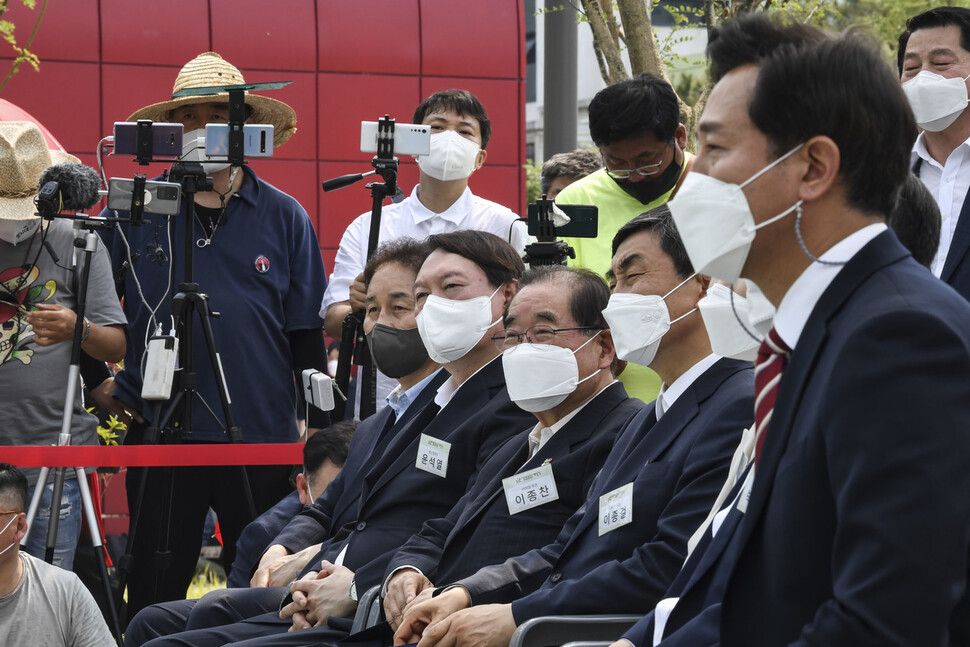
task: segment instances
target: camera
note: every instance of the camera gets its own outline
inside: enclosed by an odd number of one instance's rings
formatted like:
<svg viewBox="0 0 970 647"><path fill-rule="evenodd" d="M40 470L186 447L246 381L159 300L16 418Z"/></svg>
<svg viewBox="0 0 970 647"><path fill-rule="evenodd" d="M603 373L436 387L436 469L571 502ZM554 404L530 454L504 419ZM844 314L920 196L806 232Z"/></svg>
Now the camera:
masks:
<svg viewBox="0 0 970 647"><path fill-rule="evenodd" d="M566 205L554 204L552 208L558 209L569 217L570 221L563 225L555 226L555 235L563 237L586 238L593 238L597 237L598 219L598 207L591 205ZM528 233L532 236L542 236L541 225L543 220L540 216L540 206L537 202L528 204L527 217Z"/></svg>
<svg viewBox="0 0 970 647"><path fill-rule="evenodd" d="M178 215L181 196L181 187L178 183L157 181L145 181L143 212L164 215ZM132 195L135 187L135 180L124 178L110 178L109 183L107 205L109 209L125 211L131 210Z"/></svg>
<svg viewBox="0 0 970 647"><path fill-rule="evenodd" d="M183 126L178 123L154 123L146 120L142 122L114 122L114 154L123 155L133 155L146 159L155 157L168 158L176 158L182 155ZM139 128L143 128L145 133L139 142ZM150 137L147 135L150 129Z"/></svg>
<svg viewBox="0 0 970 647"><path fill-rule="evenodd" d="M421 124L408 124L394 123L393 128L394 135L393 150L395 155L426 155L430 153L430 141L431 131L430 126ZM361 126L361 152L378 153L378 122L362 121Z"/></svg>

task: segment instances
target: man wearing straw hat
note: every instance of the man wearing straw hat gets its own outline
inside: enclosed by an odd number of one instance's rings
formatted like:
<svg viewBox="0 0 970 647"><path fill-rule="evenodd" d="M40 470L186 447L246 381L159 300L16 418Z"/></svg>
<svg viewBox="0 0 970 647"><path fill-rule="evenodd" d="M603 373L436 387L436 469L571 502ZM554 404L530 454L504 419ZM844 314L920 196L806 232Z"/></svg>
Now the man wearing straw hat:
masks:
<svg viewBox="0 0 970 647"><path fill-rule="evenodd" d="M195 218L187 221L184 200L180 215L170 218L146 214L146 225L121 227L106 238L132 332L124 370L98 388L98 400L130 423L126 444L142 443L152 409L141 399L143 355L147 336L170 330L172 294L183 278L185 236L194 244L194 280L219 316L211 321L234 413L246 443L295 442L300 437L295 379L306 368L326 369L326 357L318 308L327 282L316 236L307 213L294 199L258 178L251 168L204 160L205 125L228 121L228 94L222 94L185 96L141 108L128 119L182 123L185 132L182 160L201 161L215 188L195 194ZM162 468L150 468L137 528L128 588L130 614L153 602L183 598L198 558L204 518L210 506L217 512L224 542L223 560L231 565L238 535L251 519L236 467L231 466L175 468L173 492L163 491ZM207 52L186 63L175 80L173 96L183 89L245 84L239 70L213 52ZM295 131L296 117L292 107L274 99L248 93L245 98L249 122L274 125L274 146L282 146ZM258 514L288 493L289 466L250 466L247 471ZM182 443L226 442L221 425L198 398L185 399L192 405L192 429L185 430ZM219 412L217 384L201 334L197 334L193 354L199 392L207 405ZM173 557L162 579L156 569L155 552L163 541L161 518L168 501L172 501L169 544ZM136 469L129 469L127 483L130 508L139 506ZM325 426L326 416L317 419L311 410L309 427Z"/></svg>
<svg viewBox="0 0 970 647"><path fill-rule="evenodd" d="M67 391L68 368L70 364L79 288L71 260L75 237L71 223L59 218L44 222L36 214L35 198L41 173L55 162L79 162L76 158L58 151L49 151L41 130L31 122L0 121L0 391L3 395L3 418L0 445L48 445L57 443ZM107 252L101 245L91 257L82 347L90 356L103 361L119 361L125 353L124 315L112 289L113 282ZM72 470L68 470L61 501L54 564L71 570L82 517L80 493ZM44 557L53 486L52 471L30 534L27 551L37 557ZM71 419L72 445L97 445L97 420L84 410L78 389ZM24 470L32 486L37 482L39 468Z"/></svg>

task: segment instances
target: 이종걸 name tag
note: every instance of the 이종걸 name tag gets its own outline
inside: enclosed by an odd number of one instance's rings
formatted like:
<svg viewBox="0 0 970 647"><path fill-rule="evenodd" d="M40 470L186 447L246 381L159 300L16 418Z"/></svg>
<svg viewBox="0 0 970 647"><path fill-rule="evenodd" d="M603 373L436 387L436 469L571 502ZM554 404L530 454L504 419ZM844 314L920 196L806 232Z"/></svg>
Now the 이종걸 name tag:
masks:
<svg viewBox="0 0 970 647"><path fill-rule="evenodd" d="M633 518L633 484L629 483L601 496L599 502L598 534L601 536L616 529L632 522Z"/></svg>

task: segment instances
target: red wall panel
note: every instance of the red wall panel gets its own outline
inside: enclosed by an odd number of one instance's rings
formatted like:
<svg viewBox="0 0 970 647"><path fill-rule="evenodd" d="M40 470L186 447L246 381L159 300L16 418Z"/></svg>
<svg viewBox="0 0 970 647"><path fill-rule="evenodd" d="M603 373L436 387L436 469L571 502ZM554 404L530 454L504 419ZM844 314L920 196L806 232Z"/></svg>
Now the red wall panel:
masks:
<svg viewBox="0 0 970 647"><path fill-rule="evenodd" d="M318 70L323 71L360 72L383 74L402 74L415 75L419 73L421 60L418 0L371 0L364 4L335 0L319 0L317 12L319 47Z"/></svg>
<svg viewBox="0 0 970 647"><path fill-rule="evenodd" d="M421 0L422 75L505 78L517 78L521 67L520 54L523 44L520 37L523 10L518 0L491 0L487 2L465 2L459 8L454 0Z"/></svg>
<svg viewBox="0 0 970 647"><path fill-rule="evenodd" d="M99 93L99 66L94 63L80 63L53 61L43 61L41 74L29 68L22 68L11 80L3 90L3 98L23 108L45 125L48 129L69 152L94 152L99 136L97 122L101 107ZM8 65L0 65L0 69L8 69Z"/></svg>
<svg viewBox="0 0 970 647"><path fill-rule="evenodd" d="M212 20L212 48L245 72L256 69L314 71L316 67L315 9L313 0L288 0L284 2L268 3L263 0L210 0Z"/></svg>
<svg viewBox="0 0 970 647"><path fill-rule="evenodd" d="M241 67L246 83L253 83L279 81L292 81L292 83L278 90L262 91L258 93L289 104L295 111L297 116L297 131L285 145L274 152L274 158L287 159L316 160L317 154L317 98L316 75L312 73L299 73L291 71L252 71Z"/></svg>
<svg viewBox="0 0 970 647"><path fill-rule="evenodd" d="M401 123L410 123L414 109L420 101L418 77L373 75L320 73L318 77L318 107L319 137L318 154L321 159L369 162L373 155L360 152L360 121L375 121L387 113Z"/></svg>
<svg viewBox="0 0 970 647"><path fill-rule="evenodd" d="M70 0L69 9L57 5L62 3L51 2L42 16L36 38L30 48L43 61L60 60L94 62L99 62L99 25L96 0ZM8 3L3 19L15 23L15 36L20 47L26 46L39 15L43 2L37 2L34 10L27 9L19 0ZM11 55L8 46L4 43L0 48L4 56ZM7 74L4 67L3 75Z"/></svg>
<svg viewBox="0 0 970 647"><path fill-rule="evenodd" d="M208 3L192 0L168 0L164 2L140 2L136 4L128 0L100 0L102 36L102 61L116 63L137 63L149 65L172 65L179 67L198 54L211 50ZM69 3L65 3L63 11L70 12Z"/></svg>

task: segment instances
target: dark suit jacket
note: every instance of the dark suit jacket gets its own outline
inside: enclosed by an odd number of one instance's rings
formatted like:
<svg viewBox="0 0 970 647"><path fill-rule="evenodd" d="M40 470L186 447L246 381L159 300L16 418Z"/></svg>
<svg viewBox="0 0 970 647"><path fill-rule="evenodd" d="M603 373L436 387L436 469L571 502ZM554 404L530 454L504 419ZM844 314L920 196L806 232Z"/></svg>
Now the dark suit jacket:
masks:
<svg viewBox="0 0 970 647"><path fill-rule="evenodd" d="M292 553L327 539L344 525L355 520L364 478L369 466L377 462L391 440L407 428L412 420L421 413L426 416L435 414L439 408L433 403L437 390L449 377L449 373L440 369L404 412L400 419L392 422L393 411L389 406L362 421L353 435L345 464L340 473L312 505L307 507L284 528L272 543L283 545Z"/></svg>
<svg viewBox="0 0 970 647"><path fill-rule="evenodd" d="M954 233L941 274L940 279L950 285L966 299L970 301L970 193L964 200ZM922 161L919 158L913 168L913 172L918 176Z"/></svg>
<svg viewBox="0 0 970 647"><path fill-rule="evenodd" d="M430 421L420 414L391 441L381 458L370 466L364 478L356 520L339 529L309 564L306 570L318 570L321 558L334 562L346 543L347 549L343 563L354 572L357 589L361 591L381 582L388 562L405 541L420 530L426 520L445 516L471 486L479 470L492 453L514 435L535 424L535 418L510 401L506 390L502 363L499 356L464 383L445 408ZM451 443L446 478L416 468L421 433Z"/></svg>
<svg viewBox="0 0 970 647"><path fill-rule="evenodd" d="M253 572L258 564L260 557L278 534L304 507L300 500L298 492L294 490L275 505L246 526L236 542L236 553L227 582L227 588L241 588L248 587Z"/></svg>
<svg viewBox="0 0 970 647"><path fill-rule="evenodd" d="M432 581L450 582L473 573L480 567L502 562L507 558L553 541L565 522L584 502L591 484L613 446L618 430L644 405L641 401L629 398L622 384L616 381L588 403L527 461L531 428L521 432L496 451L482 469L474 486L445 517L426 522L420 533L410 538L389 564L388 573L401 566L411 566L419 569ZM504 494L502 479L535 468L551 461L559 499L512 515Z"/></svg>
<svg viewBox="0 0 970 647"><path fill-rule="evenodd" d="M888 231L871 240L840 272L813 309L782 378L747 510L721 560L692 591L692 596L705 596L705 582L725 581L721 617L721 640L723 645L821 645L863 647L871 645L970 645L970 601L967 594L970 545L970 335L970 306L915 262Z"/></svg>
<svg viewBox="0 0 970 647"><path fill-rule="evenodd" d="M685 556L687 539L704 518L722 484L743 428L750 425L753 414L753 381L751 364L722 358L696 379L657 423L653 406L648 406L626 424L592 489L585 506L568 521L554 543L458 581L468 589L475 604L513 601L512 610L517 623L539 615L581 613L636 612L652 607L677 573ZM599 537L598 526L600 496L633 482L633 521Z"/></svg>

